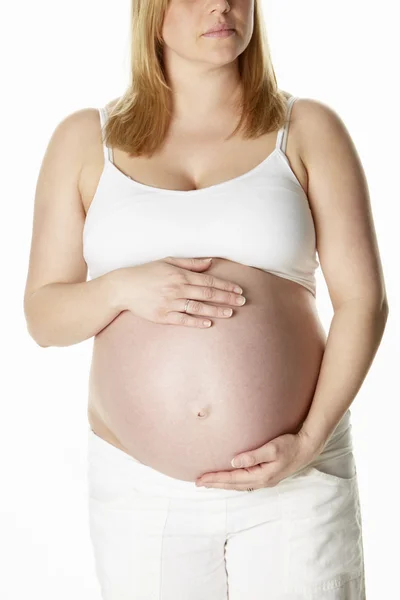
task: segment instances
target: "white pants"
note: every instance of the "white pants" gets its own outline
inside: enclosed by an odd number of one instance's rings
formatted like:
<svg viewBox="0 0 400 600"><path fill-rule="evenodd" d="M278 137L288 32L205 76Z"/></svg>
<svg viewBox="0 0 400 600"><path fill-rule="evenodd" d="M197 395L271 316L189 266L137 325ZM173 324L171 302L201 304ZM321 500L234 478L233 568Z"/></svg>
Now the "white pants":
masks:
<svg viewBox="0 0 400 600"><path fill-rule="evenodd" d="M97 577L105 600L365 600L364 559L357 475L352 446L350 415L349 409L315 461L276 485L250 492L212 488L196 488L195 483L172 478L145 465L96 435L89 426L88 437L88 498L90 533L93 546Z"/></svg>

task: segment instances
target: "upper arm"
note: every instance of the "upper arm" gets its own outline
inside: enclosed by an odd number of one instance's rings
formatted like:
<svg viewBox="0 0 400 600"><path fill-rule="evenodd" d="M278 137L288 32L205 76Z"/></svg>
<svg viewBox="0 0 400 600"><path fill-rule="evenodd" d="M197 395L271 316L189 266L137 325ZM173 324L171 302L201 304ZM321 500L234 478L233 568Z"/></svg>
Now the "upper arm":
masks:
<svg viewBox="0 0 400 600"><path fill-rule="evenodd" d="M331 108L320 102L310 99L299 99L296 115L301 133L301 153L308 175L308 198L315 225L319 260L334 309L338 308L341 304L355 298L361 298L377 306L387 306L386 291L371 207L368 187L364 171L355 146L342 120Z"/></svg>
<svg viewBox="0 0 400 600"><path fill-rule="evenodd" d="M79 188L79 177L83 162L83 136L85 121L85 110L80 110L68 116L56 126L49 142L43 158L37 181L34 204L33 223L28 273L25 290L24 302L36 291L44 285L54 282L84 282L87 277L87 266L83 258L82 237L85 215Z"/></svg>

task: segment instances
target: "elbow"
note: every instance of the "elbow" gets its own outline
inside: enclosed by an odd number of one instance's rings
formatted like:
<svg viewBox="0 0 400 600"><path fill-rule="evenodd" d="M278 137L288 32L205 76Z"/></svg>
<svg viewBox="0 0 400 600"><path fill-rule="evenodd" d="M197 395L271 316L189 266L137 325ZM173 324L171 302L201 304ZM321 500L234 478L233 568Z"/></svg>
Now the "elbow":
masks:
<svg viewBox="0 0 400 600"><path fill-rule="evenodd" d="M387 320L387 318L389 314L389 307L387 299L386 298L382 304L382 310Z"/></svg>
<svg viewBox="0 0 400 600"><path fill-rule="evenodd" d="M38 333L39 332L34 332L32 327L27 321L27 329L28 333L31 338L39 347L44 348L50 347L50 344L46 344L44 341Z"/></svg>
<svg viewBox="0 0 400 600"><path fill-rule="evenodd" d="M389 313L389 306L387 301L385 298L379 305L375 306L376 311L378 316L386 323Z"/></svg>
<svg viewBox="0 0 400 600"><path fill-rule="evenodd" d="M24 297L23 310L25 319L26 327L28 334L31 338L38 346L42 348L47 348L52 344L45 343L45 340L43 338L43 332L41 333L42 328L37 317L35 319L35 311L29 302L34 295L34 292L28 297Z"/></svg>
<svg viewBox="0 0 400 600"><path fill-rule="evenodd" d="M385 295L385 297L381 302L379 306L378 312L382 317L382 318L385 324L387 320L389 313L389 307L387 298Z"/></svg>
<svg viewBox="0 0 400 600"><path fill-rule="evenodd" d="M41 328L38 324L34 325L33 319L28 312L25 308L25 318L26 328L27 332L30 337L38 346L42 348L46 348L52 345L45 342L47 341L43 339L43 333L40 332Z"/></svg>

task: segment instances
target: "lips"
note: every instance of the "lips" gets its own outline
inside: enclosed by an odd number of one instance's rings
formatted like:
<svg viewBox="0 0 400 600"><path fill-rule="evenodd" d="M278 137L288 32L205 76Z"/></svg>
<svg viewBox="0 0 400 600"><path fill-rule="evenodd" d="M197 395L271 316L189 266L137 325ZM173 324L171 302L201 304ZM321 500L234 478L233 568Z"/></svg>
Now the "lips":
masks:
<svg viewBox="0 0 400 600"><path fill-rule="evenodd" d="M234 28L227 25L217 25L203 33L210 33L227 30L234 30Z"/></svg>

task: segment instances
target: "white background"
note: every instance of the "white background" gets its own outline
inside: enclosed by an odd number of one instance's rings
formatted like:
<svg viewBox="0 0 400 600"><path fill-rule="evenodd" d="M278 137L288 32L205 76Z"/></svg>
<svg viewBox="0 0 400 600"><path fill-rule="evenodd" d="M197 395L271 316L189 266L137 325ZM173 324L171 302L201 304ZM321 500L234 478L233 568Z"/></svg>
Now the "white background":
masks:
<svg viewBox="0 0 400 600"><path fill-rule="evenodd" d="M25 1L4 6L0 35L3 91L1 102L2 130L1 227L2 291L1 296L3 363L1 404L0 597L4 600L35 598L100 600L89 536L86 501L87 389L92 340L70 347L41 349L28 335L23 314L23 297L31 237L34 194L39 169L48 141L57 124L67 115L81 108L102 106L125 91L129 72L129 1L73 0L64 3L41 0ZM297 96L314 98L330 105L343 119L358 149L367 177L391 312L383 340L367 377L352 407L353 439L358 470L363 526L368 600L393 599L398 588L399 480L399 296L399 89L398 64L395 57L400 55L396 3L384 0L378 3L340 0L334 2L271 0L262 4L279 87ZM326 331L333 313L321 271L317 271L318 307Z"/></svg>

